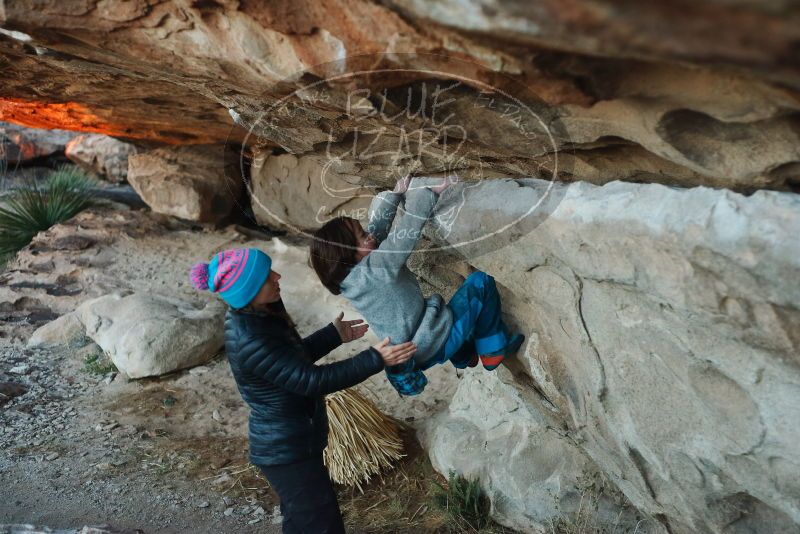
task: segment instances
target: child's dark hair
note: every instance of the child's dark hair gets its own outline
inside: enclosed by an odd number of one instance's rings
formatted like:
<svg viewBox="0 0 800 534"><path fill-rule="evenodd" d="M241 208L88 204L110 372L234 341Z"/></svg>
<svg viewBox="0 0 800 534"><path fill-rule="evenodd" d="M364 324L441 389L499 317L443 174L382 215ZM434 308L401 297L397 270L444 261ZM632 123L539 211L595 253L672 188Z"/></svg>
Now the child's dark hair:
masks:
<svg viewBox="0 0 800 534"><path fill-rule="evenodd" d="M357 242L352 225L360 223L356 220L346 217L338 217L328 222L319 229L313 233L313 238L310 248L310 257L311 265L325 287L334 294L338 295L341 291L340 286L342 282L356 263Z"/></svg>

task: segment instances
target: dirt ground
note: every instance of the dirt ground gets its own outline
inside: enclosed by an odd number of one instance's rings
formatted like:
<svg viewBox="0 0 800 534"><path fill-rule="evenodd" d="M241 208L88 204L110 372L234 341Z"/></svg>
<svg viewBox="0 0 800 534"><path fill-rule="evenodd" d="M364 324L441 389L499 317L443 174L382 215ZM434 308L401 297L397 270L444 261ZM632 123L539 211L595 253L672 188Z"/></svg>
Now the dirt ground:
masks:
<svg viewBox="0 0 800 534"><path fill-rule="evenodd" d="M247 462L246 424L248 411L240 398L223 354L204 365L154 379L131 381L109 368L101 349L87 338L51 349L27 349L24 344L34 329L86 300L115 291L155 291L202 305L211 296L196 293L185 278L189 266L228 246L257 246L272 255L274 268L283 274L282 296L302 335L327 324L341 310L355 318L347 303L323 289L307 264L307 250L302 242L256 234L233 227L218 229L180 222L146 212L115 207L95 208L39 236L0 277L0 382L16 385L13 395L0 396L0 445L0 523L30 523L57 528L74 528L93 523L153 532L278 532L275 496L255 468ZM379 374L359 386L382 410L408 425L406 436L408 456L396 469L370 484L363 493L340 487L340 502L350 532L460 532L432 503L433 480L440 480L412 435L414 424L445 407L460 378L449 365L428 373L430 384L422 396L402 400ZM329 359L346 358L377 340L372 335L337 350Z"/></svg>
<svg viewBox="0 0 800 534"><path fill-rule="evenodd" d="M19 348L4 351L3 371L28 361L35 370L26 382L37 398L3 411L4 424L19 430L9 437L7 429L0 466L0 523L30 523L60 528L79 527L86 524L110 524L118 528L136 528L149 532L280 532L272 523L277 499L257 470L247 462L247 444L237 412L241 409L225 360L220 357L204 366L157 379L134 382L116 379L107 384L107 377L87 370L81 359L86 347L66 354L64 350L36 351ZM394 470L366 487L364 494L340 486L340 500L349 532L426 532L447 531L447 519L432 506L433 480L441 482L409 430L406 435L408 457ZM48 412L42 422L19 427L20 413L36 414L39 405ZM41 428L65 427L39 440ZM209 416L208 405L216 406Z"/></svg>

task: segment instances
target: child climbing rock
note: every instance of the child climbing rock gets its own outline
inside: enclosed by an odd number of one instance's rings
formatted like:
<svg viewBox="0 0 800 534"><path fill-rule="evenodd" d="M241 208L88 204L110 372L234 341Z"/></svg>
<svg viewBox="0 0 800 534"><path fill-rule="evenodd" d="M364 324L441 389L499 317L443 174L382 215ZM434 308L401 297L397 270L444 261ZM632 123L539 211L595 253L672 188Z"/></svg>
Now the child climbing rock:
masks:
<svg viewBox="0 0 800 534"><path fill-rule="evenodd" d="M501 303L493 278L482 272L471 273L446 306L438 293L424 300L418 281L405 264L437 202L439 194L459 179L451 176L435 187L409 186L411 180L407 177L398 181L393 191L380 193L372 202L367 232L357 220L344 217L333 219L315 232L310 253L312 266L327 289L348 299L381 338L388 337L394 342L413 341L417 348L415 357L402 365L386 368L387 377L400 395L417 395L424 389L427 381L422 371L449 360L456 368L475 367L480 359L485 369L492 371L506 358L514 354L525 339L520 333L511 337L501 317ZM406 211L391 228L399 205L404 198Z"/></svg>

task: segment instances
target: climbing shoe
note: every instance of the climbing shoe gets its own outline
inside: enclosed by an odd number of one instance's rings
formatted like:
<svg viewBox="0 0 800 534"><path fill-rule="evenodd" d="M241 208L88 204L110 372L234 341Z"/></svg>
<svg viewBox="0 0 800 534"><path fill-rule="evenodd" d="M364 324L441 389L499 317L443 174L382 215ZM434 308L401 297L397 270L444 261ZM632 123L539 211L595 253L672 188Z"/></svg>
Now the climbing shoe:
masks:
<svg viewBox="0 0 800 534"><path fill-rule="evenodd" d="M469 342L464 344L450 360L454 367L458 369L464 369L468 367L472 368L477 366L479 361L473 342Z"/></svg>
<svg viewBox="0 0 800 534"><path fill-rule="evenodd" d="M478 355L473 353L468 360L462 360L458 361L450 360L457 369L473 368L477 366L479 361Z"/></svg>
<svg viewBox="0 0 800 534"><path fill-rule="evenodd" d="M511 356L517 352L524 341L525 336L521 334L515 334L504 348L496 352L482 355L480 355L480 360L486 370L491 371L497 368L504 359Z"/></svg>

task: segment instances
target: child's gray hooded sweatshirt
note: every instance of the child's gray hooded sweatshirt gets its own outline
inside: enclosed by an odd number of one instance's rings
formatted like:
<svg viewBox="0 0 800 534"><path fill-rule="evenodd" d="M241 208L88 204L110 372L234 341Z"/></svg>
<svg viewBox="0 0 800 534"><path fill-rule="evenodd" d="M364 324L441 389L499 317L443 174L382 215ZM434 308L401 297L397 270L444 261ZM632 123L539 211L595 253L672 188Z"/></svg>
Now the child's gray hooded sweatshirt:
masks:
<svg viewBox="0 0 800 534"><path fill-rule="evenodd" d="M375 197L370 207L368 231L374 236L379 246L353 268L340 285L341 293L347 298L381 339L388 336L393 344L412 341L418 346L414 359L421 364L433 357L444 344L450 332L453 322L452 313L438 293L424 300L418 281L406 265L439 196L428 188L415 187L405 194L405 211L390 231L399 204L403 196L392 192L382 192Z"/></svg>

